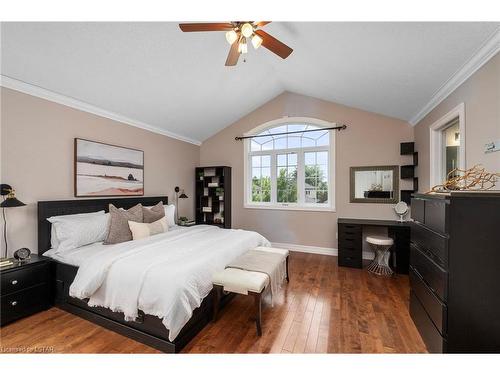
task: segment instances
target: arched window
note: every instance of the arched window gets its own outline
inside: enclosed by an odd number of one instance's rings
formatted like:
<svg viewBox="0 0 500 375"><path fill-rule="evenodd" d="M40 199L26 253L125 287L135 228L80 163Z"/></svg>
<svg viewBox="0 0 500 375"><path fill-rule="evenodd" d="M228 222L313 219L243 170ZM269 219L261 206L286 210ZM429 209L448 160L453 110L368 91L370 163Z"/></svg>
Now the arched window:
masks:
<svg viewBox="0 0 500 375"><path fill-rule="evenodd" d="M334 188L333 184L334 164L334 132L322 129L333 125L324 121L305 118L287 118L267 123L256 128L250 134L259 136L245 140L245 206L252 208L292 209L315 210L332 210L334 206ZM311 132L301 132L305 130L315 130Z"/></svg>

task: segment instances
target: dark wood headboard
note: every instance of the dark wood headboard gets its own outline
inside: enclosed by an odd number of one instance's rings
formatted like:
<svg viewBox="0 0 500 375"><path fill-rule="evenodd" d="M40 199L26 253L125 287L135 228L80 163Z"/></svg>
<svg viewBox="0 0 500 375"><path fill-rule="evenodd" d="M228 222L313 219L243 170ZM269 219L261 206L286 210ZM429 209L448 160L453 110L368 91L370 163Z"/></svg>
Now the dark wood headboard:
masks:
<svg viewBox="0 0 500 375"><path fill-rule="evenodd" d="M64 200L52 201L38 201L38 254L42 254L50 249L51 231L51 223L45 220L52 216L76 214L81 213L88 213L103 210L108 211L109 204L112 204L119 208L127 209L139 203L145 206L153 206L162 200L163 204L168 204L168 196L159 196L157 197L141 197L119 198L93 199Z"/></svg>

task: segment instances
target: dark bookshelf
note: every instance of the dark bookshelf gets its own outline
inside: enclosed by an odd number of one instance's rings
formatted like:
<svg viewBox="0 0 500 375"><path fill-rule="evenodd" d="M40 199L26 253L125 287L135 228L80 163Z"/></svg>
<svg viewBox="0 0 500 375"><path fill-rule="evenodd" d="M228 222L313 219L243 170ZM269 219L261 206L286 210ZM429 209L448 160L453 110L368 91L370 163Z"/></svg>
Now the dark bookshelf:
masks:
<svg viewBox="0 0 500 375"><path fill-rule="evenodd" d="M413 179L413 190L401 190L401 200L405 202L409 205L411 204L411 195L418 191L418 179L415 175L415 167L418 166L418 152L415 151L415 146L414 142L401 142L400 145L400 155L412 155L412 165L404 165L400 166L400 179Z"/></svg>
<svg viewBox="0 0 500 375"><path fill-rule="evenodd" d="M196 212L195 216L196 224L216 225L222 228L231 228L231 167L225 166L216 166L212 167L198 167L195 171L196 187L195 191L196 197Z"/></svg>

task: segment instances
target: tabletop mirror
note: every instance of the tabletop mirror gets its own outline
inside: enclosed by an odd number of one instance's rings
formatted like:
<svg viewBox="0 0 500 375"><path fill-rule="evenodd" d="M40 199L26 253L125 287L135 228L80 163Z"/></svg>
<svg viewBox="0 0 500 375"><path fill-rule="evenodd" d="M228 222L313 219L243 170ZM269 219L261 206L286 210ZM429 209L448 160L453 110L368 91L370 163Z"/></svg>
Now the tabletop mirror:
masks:
<svg viewBox="0 0 500 375"><path fill-rule="evenodd" d="M366 166L362 167L350 167L350 203L384 203L391 204L399 202L399 170L398 166Z"/></svg>

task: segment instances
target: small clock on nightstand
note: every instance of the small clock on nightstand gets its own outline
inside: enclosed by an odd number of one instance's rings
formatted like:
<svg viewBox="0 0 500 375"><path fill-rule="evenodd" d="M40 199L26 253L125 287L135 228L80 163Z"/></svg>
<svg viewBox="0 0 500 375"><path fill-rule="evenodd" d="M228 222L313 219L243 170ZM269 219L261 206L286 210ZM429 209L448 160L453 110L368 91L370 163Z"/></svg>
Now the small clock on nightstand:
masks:
<svg viewBox="0 0 500 375"><path fill-rule="evenodd" d="M0 325L3 326L14 321L19 319L47 309L51 306L50 271L50 258L45 257L32 254L29 258L25 258L25 253L19 254L24 260L20 262L15 261L12 265L0 268L1 288L1 304Z"/></svg>

